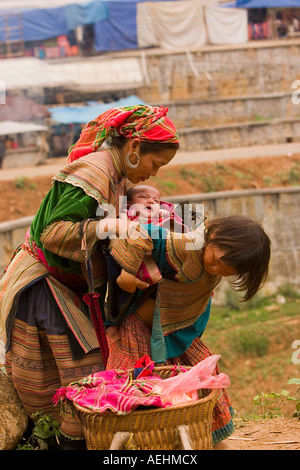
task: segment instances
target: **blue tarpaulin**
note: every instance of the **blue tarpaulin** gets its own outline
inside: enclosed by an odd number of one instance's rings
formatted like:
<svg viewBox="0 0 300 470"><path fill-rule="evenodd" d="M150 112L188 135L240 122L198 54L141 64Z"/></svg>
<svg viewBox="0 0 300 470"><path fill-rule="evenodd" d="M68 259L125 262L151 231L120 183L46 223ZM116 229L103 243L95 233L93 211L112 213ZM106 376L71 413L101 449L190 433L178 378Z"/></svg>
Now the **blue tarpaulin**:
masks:
<svg viewBox="0 0 300 470"><path fill-rule="evenodd" d="M62 35L67 35L69 31L73 30L78 26L94 23L102 20L108 17L107 1L91 1L85 3L75 4L70 4L59 7L49 8L35 8L4 10L0 10L0 42L4 42L9 39L15 41L22 39L26 41L44 40L56 37ZM15 29L9 32L9 38L5 32L5 15L9 15L6 20L9 27Z"/></svg>
<svg viewBox="0 0 300 470"><path fill-rule="evenodd" d="M236 7L241 8L245 8L249 9L254 8L286 8L299 7L300 9L300 0L236 0Z"/></svg>
<svg viewBox="0 0 300 470"><path fill-rule="evenodd" d="M106 18L94 25L94 47L96 51L101 52L112 50L137 49L138 47L137 34L137 25L136 21L137 11L137 4L146 0L128 0L124 1L118 0L108 0L107 3L108 14ZM157 1L170 1L168 0L151 0L152 2Z"/></svg>
<svg viewBox="0 0 300 470"><path fill-rule="evenodd" d="M108 17L107 2L103 1L95 1L82 4L75 4L67 5L64 7L67 24L69 30L73 30L77 27L82 25L91 24L102 20Z"/></svg>
<svg viewBox="0 0 300 470"><path fill-rule="evenodd" d="M107 19L97 22L94 26L94 49L99 52L114 50L114 51L128 49L138 49L137 36L136 11L137 7L137 1L127 2L112 1L107 3L108 13Z"/></svg>
<svg viewBox="0 0 300 470"><path fill-rule="evenodd" d="M0 41L4 43L7 39L17 41L23 38L26 41L42 40L52 38L61 35L68 34L68 28L65 16L64 9L59 7L60 8L25 10L19 11L20 19L17 15L13 15L14 12L10 12L10 15L7 20L10 28L15 28L6 34L5 29L5 20L1 13L8 13L4 11L0 11Z"/></svg>
<svg viewBox="0 0 300 470"><path fill-rule="evenodd" d="M51 119L57 123L64 124L84 124L90 121L102 113L111 108L115 107L119 107L130 106L140 104L147 104L142 100L134 95L129 96L114 102L106 103L101 104L92 102L88 105L79 107L72 107L64 106L60 107L48 108L48 110L51 114Z"/></svg>

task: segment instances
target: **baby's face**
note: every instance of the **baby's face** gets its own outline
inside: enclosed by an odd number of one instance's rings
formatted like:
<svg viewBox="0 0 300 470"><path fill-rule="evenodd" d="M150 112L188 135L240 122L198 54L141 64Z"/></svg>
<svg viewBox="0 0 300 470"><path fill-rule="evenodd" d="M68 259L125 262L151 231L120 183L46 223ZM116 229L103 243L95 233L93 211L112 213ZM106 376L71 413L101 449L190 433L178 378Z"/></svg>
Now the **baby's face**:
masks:
<svg viewBox="0 0 300 470"><path fill-rule="evenodd" d="M139 215L138 213L144 217L149 218L153 218L157 217L160 209L160 195L157 189L147 186L139 186L134 193L133 197L129 204L135 208L137 215Z"/></svg>

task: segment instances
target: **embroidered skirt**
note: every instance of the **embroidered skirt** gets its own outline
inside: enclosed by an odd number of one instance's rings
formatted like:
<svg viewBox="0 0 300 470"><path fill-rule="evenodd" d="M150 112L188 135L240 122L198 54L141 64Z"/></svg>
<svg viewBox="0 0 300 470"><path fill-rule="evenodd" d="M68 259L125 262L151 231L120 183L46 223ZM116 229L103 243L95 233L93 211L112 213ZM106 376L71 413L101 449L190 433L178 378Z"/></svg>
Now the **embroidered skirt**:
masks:
<svg viewBox="0 0 300 470"><path fill-rule="evenodd" d="M29 416L36 411L42 411L61 423L61 431L64 436L70 439L83 439L83 429L78 419L69 412L61 416L59 406L54 407L52 399L57 389L68 385L72 382L80 380L93 373L104 370L100 349L95 349L85 354L77 354L78 359L74 359L74 344L66 326L49 291L45 280L40 280L22 292L19 298L18 307L11 331L10 348L6 355L6 368L13 381L22 402Z"/></svg>

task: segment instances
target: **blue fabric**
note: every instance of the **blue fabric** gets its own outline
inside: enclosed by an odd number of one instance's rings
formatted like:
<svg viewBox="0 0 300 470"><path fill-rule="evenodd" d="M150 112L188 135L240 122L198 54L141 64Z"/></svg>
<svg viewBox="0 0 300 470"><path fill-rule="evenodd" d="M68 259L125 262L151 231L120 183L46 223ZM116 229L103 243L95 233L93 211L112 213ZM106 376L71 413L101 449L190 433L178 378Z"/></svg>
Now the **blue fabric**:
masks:
<svg viewBox="0 0 300 470"><path fill-rule="evenodd" d="M167 277L171 276L173 278L176 273L169 263L166 257L166 239L168 235L168 231L164 228L155 225L149 224L142 224L142 227L147 230L150 237L153 243L152 256L156 263L160 271L163 275L163 277Z"/></svg>
<svg viewBox="0 0 300 470"><path fill-rule="evenodd" d="M179 356L189 348L196 337L201 337L207 325L209 319L211 307L211 298L205 310L195 323L190 326L183 329L170 334L165 337L166 349L166 357L167 359Z"/></svg>
<svg viewBox="0 0 300 470"><path fill-rule="evenodd" d="M40 40L53 38L57 36L62 35L68 34L68 28L63 8L53 8L49 9L42 9L27 11L23 11L22 17L24 28L24 40Z"/></svg>
<svg viewBox="0 0 300 470"><path fill-rule="evenodd" d="M300 0L236 0L236 7L240 7L249 9L254 8L281 8L296 7L300 7Z"/></svg>
<svg viewBox="0 0 300 470"><path fill-rule="evenodd" d="M137 36L136 11L137 2L129 2L111 1L107 3L108 13L108 19L95 23L94 28L94 49L99 52L110 51L115 51L127 49L138 49Z"/></svg>
<svg viewBox="0 0 300 470"><path fill-rule="evenodd" d="M28 10L20 10L22 30L22 36L25 41L43 40L53 38L62 35L68 34L68 28L63 7L57 7L59 8ZM0 41L5 41L4 21L2 16L0 19ZM15 31L10 32L9 39L14 40L20 40L20 30L16 29ZM12 16L9 20L9 26L20 26L20 22L17 16ZM17 10L14 10L9 12L12 14ZM6 12L2 10L2 14Z"/></svg>
<svg viewBox="0 0 300 470"><path fill-rule="evenodd" d="M40 9L29 8L25 9L0 10L1 13L10 13L9 26L17 26L22 25L22 38L26 41L44 40L54 38L61 35L67 35L69 31L74 30L77 26L94 23L101 20L108 18L107 1L93 1L81 4L73 4L60 7ZM6 38L4 28L4 22L3 17L0 17L0 41L4 42ZM16 41L21 39L20 34L20 30L17 29L10 33L9 39ZM18 13L21 17L15 16L10 16Z"/></svg>
<svg viewBox="0 0 300 470"><path fill-rule="evenodd" d="M151 359L157 364L163 363L167 360L167 356L166 343L165 339L161 325L160 315L159 300L159 285L155 305L153 319L151 337Z"/></svg>
<svg viewBox="0 0 300 470"><path fill-rule="evenodd" d="M94 1L86 3L66 5L64 8L66 19L67 24L69 30L74 30L77 26L91 24L104 20L108 18L108 14L107 3L102 1Z"/></svg>
<svg viewBox="0 0 300 470"><path fill-rule="evenodd" d="M51 114L51 118L56 122L62 124L79 124L86 123L90 121L104 112L113 107L119 107L130 106L140 104L147 104L142 100L134 95L129 96L114 102L105 103L101 104L92 102L90 105L77 107L71 107L65 106L52 108L48 108L48 110Z"/></svg>

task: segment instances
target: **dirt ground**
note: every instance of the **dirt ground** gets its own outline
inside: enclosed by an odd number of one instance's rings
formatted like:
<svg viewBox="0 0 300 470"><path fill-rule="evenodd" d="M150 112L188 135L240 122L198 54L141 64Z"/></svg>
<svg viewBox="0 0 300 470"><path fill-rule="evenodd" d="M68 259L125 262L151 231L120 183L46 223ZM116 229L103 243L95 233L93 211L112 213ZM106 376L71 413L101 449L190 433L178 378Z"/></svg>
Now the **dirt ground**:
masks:
<svg viewBox="0 0 300 470"><path fill-rule="evenodd" d="M236 424L236 429L233 435L228 438L228 443L237 450L300 450L300 420L295 418L274 418L257 421L240 422Z"/></svg>
<svg viewBox="0 0 300 470"><path fill-rule="evenodd" d="M206 192L255 188L286 186L300 184L300 154L294 154L289 156L275 157L259 157L239 160L237 159L210 162L176 165L170 165L161 169L155 178L150 178L148 183L158 188L163 198L172 195L183 195ZM45 175L48 166L34 167L31 172L27 169L23 176L20 168L16 169L15 177L10 169L11 180L1 179L0 184L0 222L7 221L26 216L35 214L45 196L51 187L51 179L54 175L51 171L52 166L49 166L49 174ZM0 170L0 173L4 172L9 170ZM62 161L62 166L66 163ZM41 173L39 177L39 167Z"/></svg>

